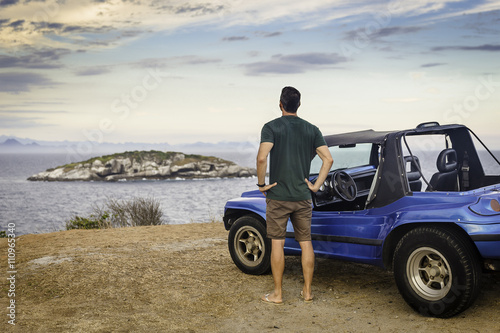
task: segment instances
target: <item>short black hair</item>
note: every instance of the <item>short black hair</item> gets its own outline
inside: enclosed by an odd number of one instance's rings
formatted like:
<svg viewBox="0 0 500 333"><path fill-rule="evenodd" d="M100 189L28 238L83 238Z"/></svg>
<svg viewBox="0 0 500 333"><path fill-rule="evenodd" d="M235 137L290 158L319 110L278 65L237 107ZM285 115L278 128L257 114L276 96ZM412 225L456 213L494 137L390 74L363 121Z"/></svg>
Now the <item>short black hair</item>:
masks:
<svg viewBox="0 0 500 333"><path fill-rule="evenodd" d="M300 101L301 95L299 91L295 88L293 87L287 86L283 88L281 93L280 100L285 111L291 113L296 113L300 105Z"/></svg>

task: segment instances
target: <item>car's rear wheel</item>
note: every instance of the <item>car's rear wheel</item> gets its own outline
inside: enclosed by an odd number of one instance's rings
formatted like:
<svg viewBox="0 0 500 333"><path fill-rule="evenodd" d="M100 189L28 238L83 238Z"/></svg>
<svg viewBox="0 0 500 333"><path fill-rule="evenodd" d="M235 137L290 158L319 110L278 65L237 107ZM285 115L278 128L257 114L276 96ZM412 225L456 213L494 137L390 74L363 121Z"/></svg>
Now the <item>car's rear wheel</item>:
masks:
<svg viewBox="0 0 500 333"><path fill-rule="evenodd" d="M270 258L271 244L270 240L266 238L266 229L263 223L256 218L251 216L242 216L235 221L230 230L228 240L229 251L234 262L239 269L248 274L258 275L266 273L270 271Z"/></svg>
<svg viewBox="0 0 500 333"><path fill-rule="evenodd" d="M405 234L399 242L394 253L394 276L399 290L406 302L417 311L424 315L445 318L453 316L467 309L473 302L479 293L481 270L481 265L472 244L456 232L435 227L419 227Z"/></svg>

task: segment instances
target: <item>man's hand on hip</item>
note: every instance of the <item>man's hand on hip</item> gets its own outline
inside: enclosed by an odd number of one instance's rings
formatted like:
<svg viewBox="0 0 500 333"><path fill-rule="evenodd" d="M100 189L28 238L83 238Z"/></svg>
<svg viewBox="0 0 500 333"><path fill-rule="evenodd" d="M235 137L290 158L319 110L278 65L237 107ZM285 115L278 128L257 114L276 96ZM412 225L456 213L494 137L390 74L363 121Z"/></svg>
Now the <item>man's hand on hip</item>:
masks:
<svg viewBox="0 0 500 333"><path fill-rule="evenodd" d="M307 184L310 190L311 191L315 193L318 191L321 185L321 183L320 183L316 186L317 181L316 180L315 184L311 183L306 177L305 181Z"/></svg>
<svg viewBox="0 0 500 333"><path fill-rule="evenodd" d="M266 197L266 192L273 187L277 185L277 182L276 182L272 184L271 184L261 187L259 187L259 189Z"/></svg>

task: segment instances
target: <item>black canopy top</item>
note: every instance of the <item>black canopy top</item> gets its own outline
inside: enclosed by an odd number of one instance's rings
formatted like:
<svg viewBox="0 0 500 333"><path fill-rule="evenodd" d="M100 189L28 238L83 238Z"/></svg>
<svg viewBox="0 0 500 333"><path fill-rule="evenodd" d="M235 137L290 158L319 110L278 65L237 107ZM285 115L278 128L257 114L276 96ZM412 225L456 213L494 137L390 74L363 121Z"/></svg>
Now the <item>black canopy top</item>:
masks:
<svg viewBox="0 0 500 333"><path fill-rule="evenodd" d="M387 136L392 133L398 133L412 135L425 133L430 134L447 133L452 130L461 129L469 130L463 125L452 124L448 125L441 125L437 124L436 126L418 127L414 129L387 131L381 131L367 130L331 135L324 136L326 142L328 146L350 145L360 143L367 143L382 144Z"/></svg>
<svg viewBox="0 0 500 333"><path fill-rule="evenodd" d="M324 137L326 142L328 146L333 146L354 144L359 143L373 143L378 144L382 143L387 135L394 131L376 131L369 129L371 130L367 130L340 134L330 135Z"/></svg>

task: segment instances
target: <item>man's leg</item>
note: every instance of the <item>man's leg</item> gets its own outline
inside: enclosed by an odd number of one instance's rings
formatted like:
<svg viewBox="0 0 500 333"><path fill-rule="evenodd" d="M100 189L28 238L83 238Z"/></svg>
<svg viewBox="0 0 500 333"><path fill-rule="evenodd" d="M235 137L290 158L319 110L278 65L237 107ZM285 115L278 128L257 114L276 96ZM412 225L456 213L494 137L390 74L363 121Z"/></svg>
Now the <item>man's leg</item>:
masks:
<svg viewBox="0 0 500 333"><path fill-rule="evenodd" d="M282 285L285 262L284 255L284 248L287 222L289 217L289 210L286 206L286 202L276 200L268 199L266 201L267 205L266 214L267 228L266 226L267 235L271 240L271 268L273 276L274 288L274 292L261 298L267 302L282 303Z"/></svg>
<svg viewBox="0 0 500 333"><path fill-rule="evenodd" d="M282 302L282 285L284 269L285 265L284 252L284 246L285 240L279 239L272 239L271 260L271 268L273 277L274 285L274 292L268 296L268 300L274 302Z"/></svg>
<svg viewBox="0 0 500 333"><path fill-rule="evenodd" d="M302 295L305 300L312 300L312 292L311 288L314 270L315 256L311 240L311 226L312 204L312 200L303 200L305 201L296 202L296 209L290 218L294 227L295 239L299 242L302 252L301 259L303 272L304 284L302 292Z"/></svg>
<svg viewBox="0 0 500 333"><path fill-rule="evenodd" d="M310 300L313 298L312 294L312 290L311 288L314 270L315 261L315 257L313 249L312 242L310 241L303 241L299 242L302 251L301 258L304 279L303 294L302 294L305 300Z"/></svg>

